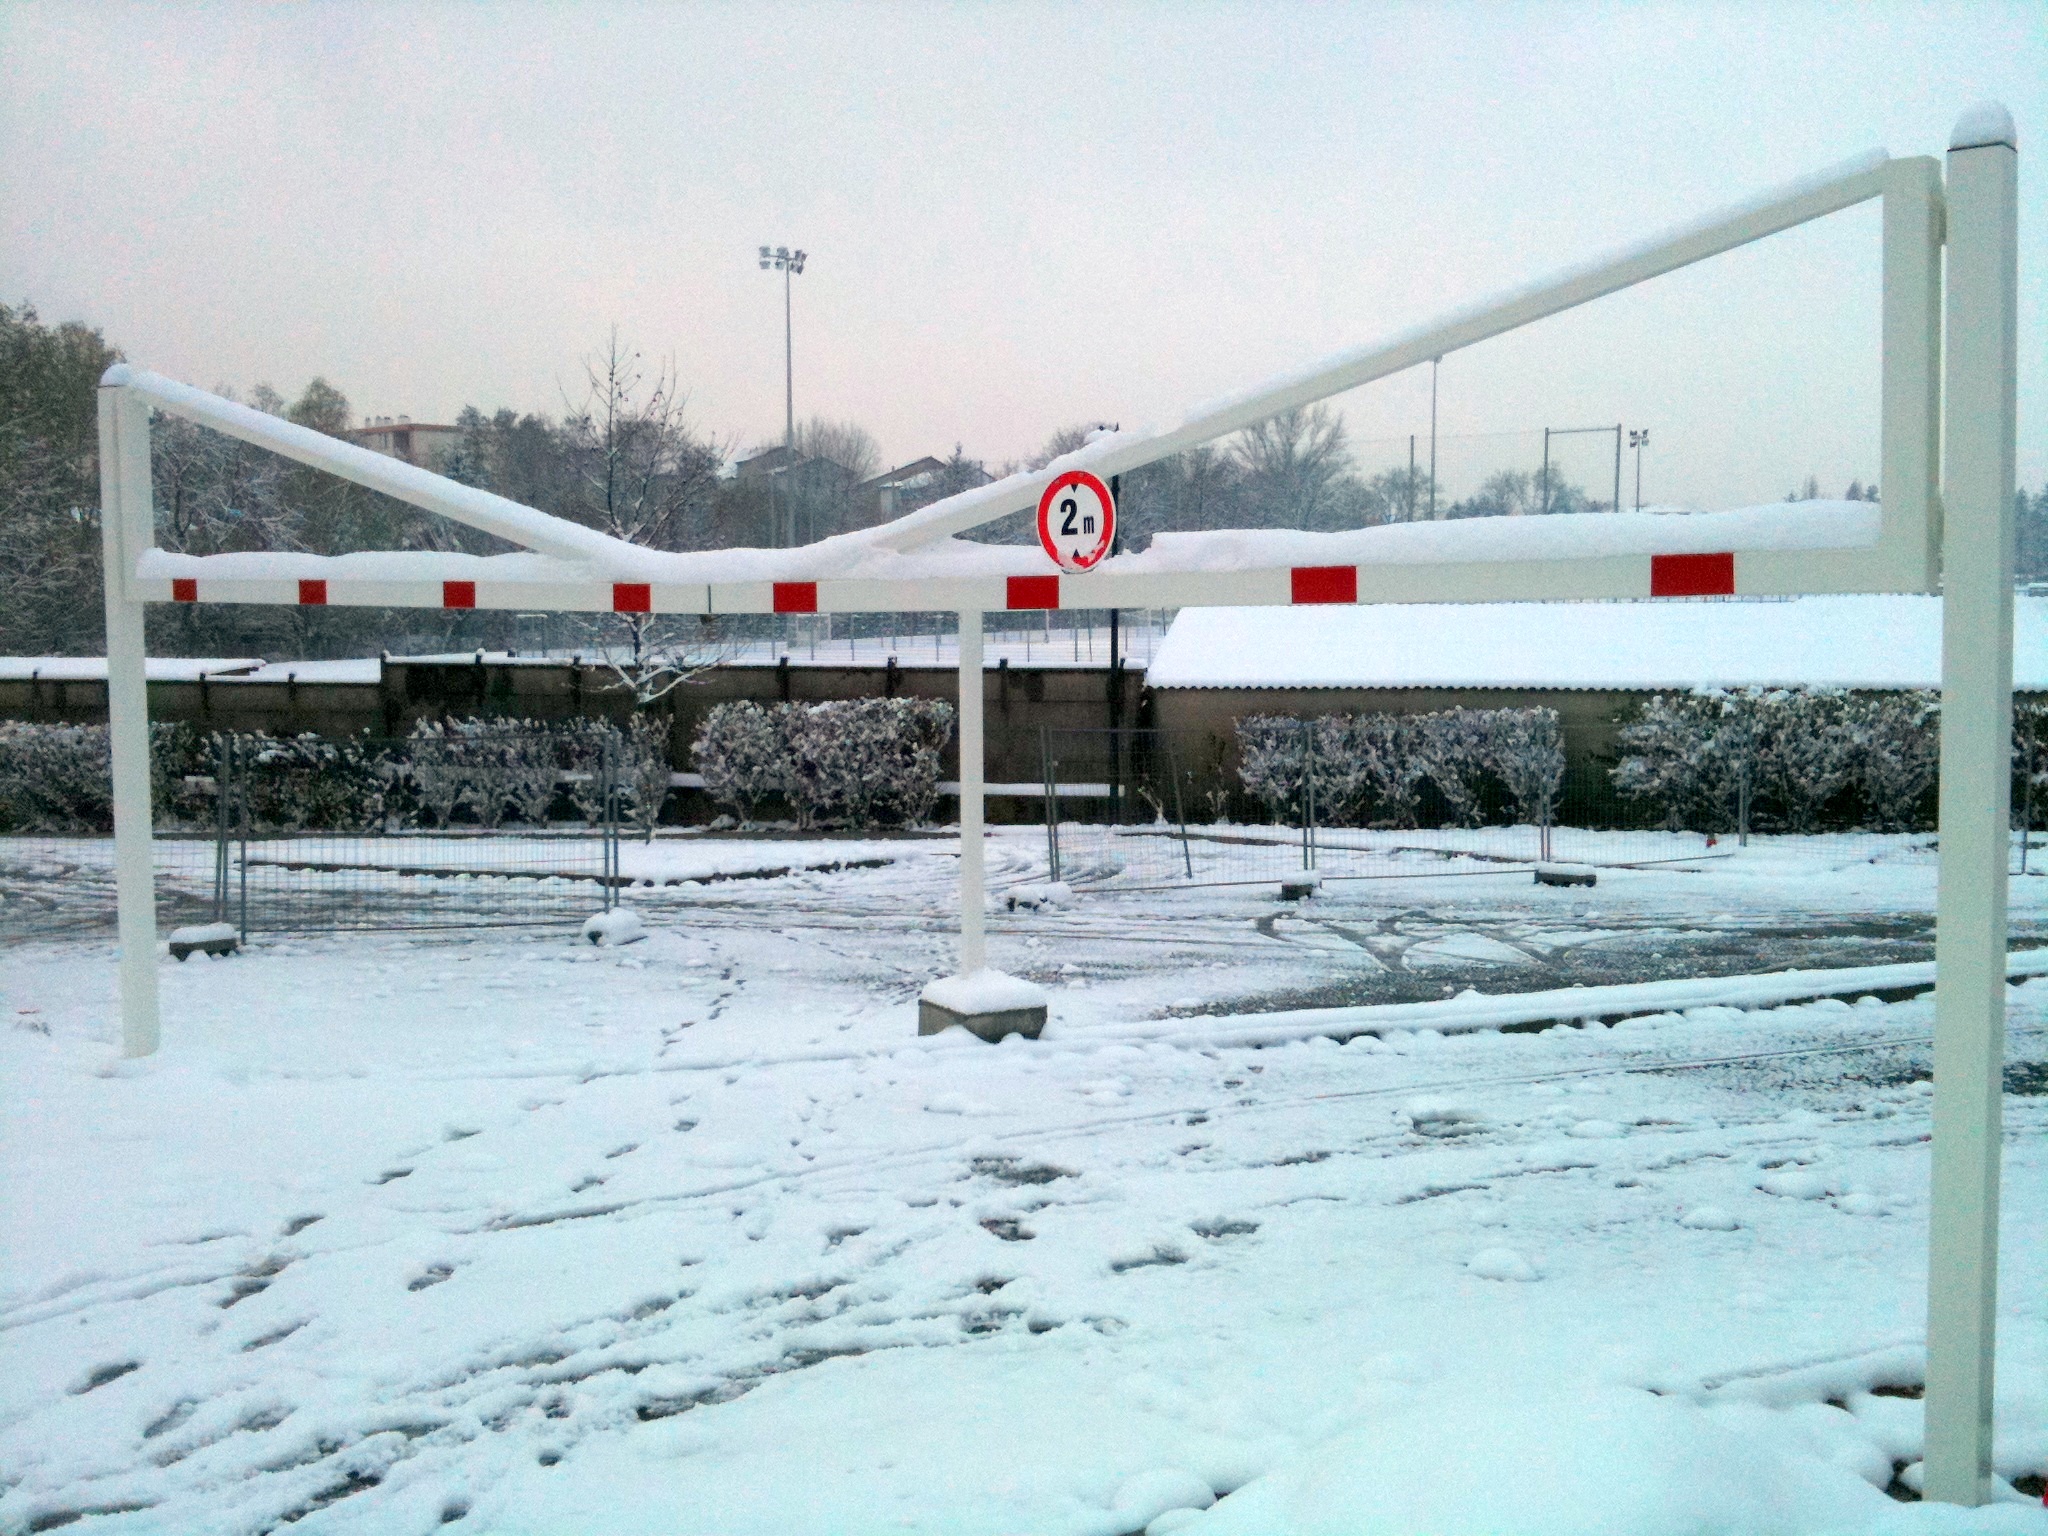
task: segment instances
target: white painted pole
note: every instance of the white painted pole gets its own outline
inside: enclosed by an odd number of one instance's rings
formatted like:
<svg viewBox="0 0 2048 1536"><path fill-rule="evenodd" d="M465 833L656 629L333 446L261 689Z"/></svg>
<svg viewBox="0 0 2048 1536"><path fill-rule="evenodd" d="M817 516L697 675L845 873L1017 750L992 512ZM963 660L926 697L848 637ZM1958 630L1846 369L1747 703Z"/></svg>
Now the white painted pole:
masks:
<svg viewBox="0 0 2048 1536"><path fill-rule="evenodd" d="M149 1056L157 1049L159 1036L144 607L128 590L136 556L153 542L148 405L121 387L101 387L98 401L107 687L112 765L122 1054L131 1057Z"/></svg>
<svg viewBox="0 0 2048 1536"><path fill-rule="evenodd" d="M1966 114L1956 127L1947 164L1946 388L1943 675L1939 876L1926 1407L1925 1497L1973 1506L1990 1498L1998 1244L2009 822L2016 337L2016 133L2005 109L1988 105Z"/></svg>
<svg viewBox="0 0 2048 1536"><path fill-rule="evenodd" d="M961 853L960 866L961 923L960 942L960 969L963 976L985 968L984 887L984 801L985 767L982 613L976 609L959 612L959 673L958 704Z"/></svg>

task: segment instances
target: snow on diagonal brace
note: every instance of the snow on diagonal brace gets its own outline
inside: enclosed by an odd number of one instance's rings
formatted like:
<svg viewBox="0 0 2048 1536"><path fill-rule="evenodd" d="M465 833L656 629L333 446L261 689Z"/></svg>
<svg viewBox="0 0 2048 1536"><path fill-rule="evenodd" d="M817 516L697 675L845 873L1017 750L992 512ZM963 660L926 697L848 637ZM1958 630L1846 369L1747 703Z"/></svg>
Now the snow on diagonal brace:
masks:
<svg viewBox="0 0 2048 1536"><path fill-rule="evenodd" d="M130 365L116 364L103 375L102 387L129 390L155 407L308 466L317 468L531 550L595 566L601 572L629 575L635 573L645 552L600 532L327 435Z"/></svg>
<svg viewBox="0 0 2048 1536"><path fill-rule="evenodd" d="M1250 426L1281 412L1330 397L1658 276L1881 196L1939 197L1926 180L1927 160L1894 160L1878 149L1667 233L1630 250L1575 267L1374 345L1357 348L1193 410L1178 426L1144 432L1112 434L1043 466L932 504L887 524L840 537L848 541L906 551L1034 506L1046 485L1066 470L1085 469L1108 478Z"/></svg>

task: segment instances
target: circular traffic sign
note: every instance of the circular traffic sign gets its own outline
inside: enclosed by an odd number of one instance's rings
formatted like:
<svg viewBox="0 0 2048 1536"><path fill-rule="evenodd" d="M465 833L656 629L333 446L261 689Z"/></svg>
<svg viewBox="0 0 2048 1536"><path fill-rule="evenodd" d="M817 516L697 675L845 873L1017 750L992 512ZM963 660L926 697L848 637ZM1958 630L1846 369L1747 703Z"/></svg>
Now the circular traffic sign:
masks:
<svg viewBox="0 0 2048 1536"><path fill-rule="evenodd" d="M1079 572L1090 570L1107 555L1115 535L1116 509L1109 487L1096 475L1076 469L1062 474L1050 483L1039 501L1037 525L1041 545L1062 571Z"/></svg>

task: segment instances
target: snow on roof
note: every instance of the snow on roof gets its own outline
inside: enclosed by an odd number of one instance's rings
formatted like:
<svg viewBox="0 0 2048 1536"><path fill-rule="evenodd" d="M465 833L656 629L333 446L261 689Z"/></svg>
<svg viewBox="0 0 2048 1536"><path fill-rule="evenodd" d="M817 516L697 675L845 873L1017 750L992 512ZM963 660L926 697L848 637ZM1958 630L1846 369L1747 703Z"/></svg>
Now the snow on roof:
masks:
<svg viewBox="0 0 2048 1536"><path fill-rule="evenodd" d="M309 660L267 663L253 671L227 680L239 683L289 683L357 684L376 685L382 680L382 662L378 657L329 660Z"/></svg>
<svg viewBox="0 0 2048 1536"><path fill-rule="evenodd" d="M94 656L43 656L39 657L0 657L0 681L39 681L51 682L104 681L106 677L106 658ZM265 665L257 658L154 658L147 658L146 675L153 682L195 681L203 677L213 679L248 674Z"/></svg>
<svg viewBox="0 0 2048 1536"><path fill-rule="evenodd" d="M1180 611L1147 671L1152 688L1313 688L1499 687L1626 690L1752 684L1885 688L1938 686L1942 611L1936 597L1863 595L1783 599L1274 608L1191 608ZM2015 687L2048 691L2048 598L2018 597L2015 621Z"/></svg>

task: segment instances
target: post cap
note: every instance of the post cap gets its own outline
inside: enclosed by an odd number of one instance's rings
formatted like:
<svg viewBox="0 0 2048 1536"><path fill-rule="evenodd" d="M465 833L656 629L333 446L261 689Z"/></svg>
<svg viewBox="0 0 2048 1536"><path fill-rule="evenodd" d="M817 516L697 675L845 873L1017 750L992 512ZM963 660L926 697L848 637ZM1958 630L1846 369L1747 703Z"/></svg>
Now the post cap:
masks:
<svg viewBox="0 0 2048 1536"><path fill-rule="evenodd" d="M99 382L101 388L126 387L130 381L130 365L123 362L113 364L105 370Z"/></svg>
<svg viewBox="0 0 2048 1536"><path fill-rule="evenodd" d="M1952 132L1950 151L2002 145L2017 150L2017 133L2011 114L2003 104L1993 101L1985 101L1972 106L1958 119Z"/></svg>

